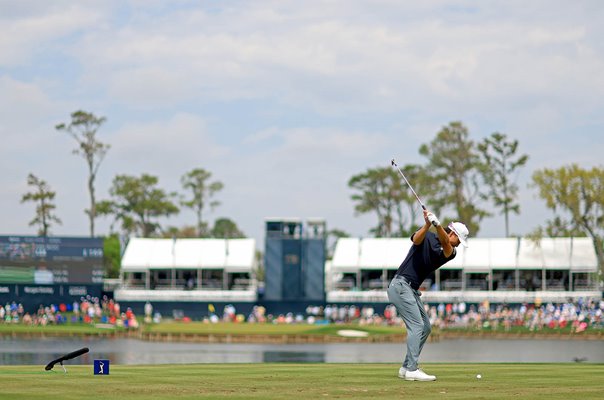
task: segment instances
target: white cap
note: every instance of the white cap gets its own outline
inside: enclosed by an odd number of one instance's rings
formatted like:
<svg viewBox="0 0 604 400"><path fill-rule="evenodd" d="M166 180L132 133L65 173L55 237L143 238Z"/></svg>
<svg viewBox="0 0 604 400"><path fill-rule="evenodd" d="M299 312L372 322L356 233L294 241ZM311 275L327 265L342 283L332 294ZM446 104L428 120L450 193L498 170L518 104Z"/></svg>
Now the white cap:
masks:
<svg viewBox="0 0 604 400"><path fill-rule="evenodd" d="M465 224L464 224L460 222L451 222L448 226L458 237L462 245L467 248L468 246L467 242L467 238L469 234L469 231Z"/></svg>

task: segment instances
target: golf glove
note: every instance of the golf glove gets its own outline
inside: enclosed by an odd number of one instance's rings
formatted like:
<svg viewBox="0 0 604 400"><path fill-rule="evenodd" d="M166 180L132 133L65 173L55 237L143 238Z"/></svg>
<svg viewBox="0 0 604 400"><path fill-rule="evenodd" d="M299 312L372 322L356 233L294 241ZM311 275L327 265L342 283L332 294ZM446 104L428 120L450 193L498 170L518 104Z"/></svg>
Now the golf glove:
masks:
<svg viewBox="0 0 604 400"><path fill-rule="evenodd" d="M432 213L428 213L427 216L428 221L435 227L440 225L440 222L436 216Z"/></svg>

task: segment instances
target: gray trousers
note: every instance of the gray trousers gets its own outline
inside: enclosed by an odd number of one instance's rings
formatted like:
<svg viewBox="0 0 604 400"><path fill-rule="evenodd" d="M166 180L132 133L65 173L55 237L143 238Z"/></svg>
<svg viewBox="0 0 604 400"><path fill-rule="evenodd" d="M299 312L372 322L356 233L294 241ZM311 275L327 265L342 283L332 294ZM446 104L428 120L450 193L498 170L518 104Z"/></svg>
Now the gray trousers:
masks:
<svg viewBox="0 0 604 400"><path fill-rule="evenodd" d="M431 331L430 321L422 303L420 299L421 293L410 286L408 282L401 277L396 276L391 282L387 291L388 297L390 302L395 305L398 313L403 319L407 329L407 353L402 365L406 369L412 371L417 370L419 357L423 347Z"/></svg>

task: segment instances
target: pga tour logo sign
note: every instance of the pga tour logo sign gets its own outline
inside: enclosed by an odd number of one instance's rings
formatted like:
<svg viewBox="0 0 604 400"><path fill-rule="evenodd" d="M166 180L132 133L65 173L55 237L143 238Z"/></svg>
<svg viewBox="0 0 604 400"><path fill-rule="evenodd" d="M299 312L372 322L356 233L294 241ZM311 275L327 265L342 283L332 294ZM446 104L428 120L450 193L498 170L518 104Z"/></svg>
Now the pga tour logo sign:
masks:
<svg viewBox="0 0 604 400"><path fill-rule="evenodd" d="M109 375L110 360L101 360L95 359L94 362L94 375Z"/></svg>

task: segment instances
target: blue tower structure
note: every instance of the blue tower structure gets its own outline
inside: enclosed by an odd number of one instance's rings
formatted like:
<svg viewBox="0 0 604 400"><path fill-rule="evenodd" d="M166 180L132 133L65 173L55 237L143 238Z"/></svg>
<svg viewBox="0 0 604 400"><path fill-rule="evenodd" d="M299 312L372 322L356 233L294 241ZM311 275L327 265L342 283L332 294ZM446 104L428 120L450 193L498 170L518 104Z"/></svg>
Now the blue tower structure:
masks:
<svg viewBox="0 0 604 400"><path fill-rule="evenodd" d="M304 223L298 219L268 219L266 223L265 250L264 258L265 274L265 287L263 300L267 303L267 308L274 312L283 307L284 311L300 310L309 305L323 305L325 301L325 275L326 243L326 224L324 220L317 219L309 220Z"/></svg>

